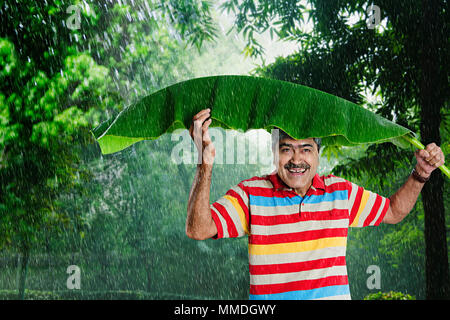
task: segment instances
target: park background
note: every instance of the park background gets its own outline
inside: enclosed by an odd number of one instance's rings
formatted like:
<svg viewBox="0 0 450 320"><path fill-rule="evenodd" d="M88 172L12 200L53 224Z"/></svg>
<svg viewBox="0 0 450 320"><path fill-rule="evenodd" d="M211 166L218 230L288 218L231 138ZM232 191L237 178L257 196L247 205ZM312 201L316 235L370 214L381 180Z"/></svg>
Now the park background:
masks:
<svg viewBox="0 0 450 320"><path fill-rule="evenodd" d="M140 142L117 154L103 155L89 130L144 96L180 81L208 75L239 74L280 79L316 88L359 104L419 134L423 143L437 142L449 159L450 123L449 102L449 13L447 1L409 1L241 0L206 1L196 0L126 0L72 1L56 0L34 1L0 1L0 265L0 299L248 299L248 280L247 238L198 241L187 238L184 231L188 195L195 171L195 164L176 164L171 154L177 142L167 134L157 140ZM449 181L437 169L409 216L398 225L383 225L377 228L349 229L347 259L350 287L353 299L366 297L440 299L449 297L448 233L449 227ZM389 143L350 148L325 147L321 154L319 173L339 175L372 191L389 196L397 190L409 175L415 163L413 150L403 150ZM218 164L214 167L211 191L212 202L241 180L270 172L270 165L244 164ZM369 265L379 269L380 284L374 289L368 281L373 272ZM73 272L68 266L77 266L81 288L71 287ZM251 132L243 135L248 143L255 143Z"/></svg>

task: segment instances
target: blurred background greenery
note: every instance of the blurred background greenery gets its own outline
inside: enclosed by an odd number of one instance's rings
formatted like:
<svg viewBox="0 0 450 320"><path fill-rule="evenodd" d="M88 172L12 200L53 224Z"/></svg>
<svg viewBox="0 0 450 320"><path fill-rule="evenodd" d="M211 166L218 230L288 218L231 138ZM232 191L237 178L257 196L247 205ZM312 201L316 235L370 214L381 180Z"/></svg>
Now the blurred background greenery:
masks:
<svg viewBox="0 0 450 320"><path fill-rule="evenodd" d="M102 156L89 130L143 96L177 82L200 76L226 74L248 74L285 80L313 87L355 102L420 134L422 142L440 144L448 158L450 136L449 89L449 13L447 1L359 1L227 0L221 1L177 0L25 1L0 1L0 196L0 298L151 299L248 299L248 260L246 238L198 242L185 237L184 229L188 196L195 169L194 165L173 163L171 153L176 143L167 135L155 141L141 142L117 154ZM448 261L449 182L437 171L425 188L414 210L401 224L350 230L347 253L350 286L353 299L361 299L380 290L367 288L368 266L377 265L381 270L381 292L400 291L420 299L449 298ZM384 196L393 194L408 176L414 164L413 152L387 143L355 148L325 148L322 152L320 174L334 173ZM241 180L270 172L270 168L260 164L215 165L211 193L212 202ZM81 289L67 290L68 265L77 265L81 271ZM371 3L380 7L381 17L374 29L368 27Z"/></svg>

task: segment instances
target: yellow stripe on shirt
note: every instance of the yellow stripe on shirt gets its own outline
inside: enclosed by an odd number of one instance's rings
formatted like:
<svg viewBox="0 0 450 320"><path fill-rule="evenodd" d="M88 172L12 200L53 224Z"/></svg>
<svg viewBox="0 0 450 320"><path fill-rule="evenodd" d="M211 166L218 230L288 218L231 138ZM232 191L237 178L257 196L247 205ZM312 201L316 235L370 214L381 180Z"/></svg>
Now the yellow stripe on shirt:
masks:
<svg viewBox="0 0 450 320"><path fill-rule="evenodd" d="M261 255L276 254L291 253L309 251L330 247L339 247L346 246L346 237L332 237L328 238L324 238L315 240L286 243L263 245L249 244L249 254L254 255Z"/></svg>
<svg viewBox="0 0 450 320"><path fill-rule="evenodd" d="M361 199L360 205L356 216L353 222L350 226L350 227L354 227L358 225L359 220L360 216L364 209L366 205L369 198L370 192L365 190L364 189Z"/></svg>
<svg viewBox="0 0 450 320"><path fill-rule="evenodd" d="M249 234L248 227L246 219L245 214L237 199L236 198L229 195L225 195L224 198L228 199L230 201L237 212L239 216L243 229L246 234Z"/></svg>

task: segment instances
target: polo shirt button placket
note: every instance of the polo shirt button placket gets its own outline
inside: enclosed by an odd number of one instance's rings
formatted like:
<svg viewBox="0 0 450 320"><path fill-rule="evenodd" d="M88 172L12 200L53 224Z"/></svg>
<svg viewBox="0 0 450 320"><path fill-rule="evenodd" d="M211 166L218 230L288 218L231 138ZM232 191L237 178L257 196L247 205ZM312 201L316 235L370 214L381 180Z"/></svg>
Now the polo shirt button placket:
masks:
<svg viewBox="0 0 450 320"><path fill-rule="evenodd" d="M302 206L306 205L305 204L305 200L307 199L307 195L304 196L306 197L301 198L301 200L299 206L299 215L301 218L302 214Z"/></svg>
<svg viewBox="0 0 450 320"><path fill-rule="evenodd" d="M304 202L304 198L302 198L299 204L299 217L303 216L302 215L302 206L304 205L303 200Z"/></svg>

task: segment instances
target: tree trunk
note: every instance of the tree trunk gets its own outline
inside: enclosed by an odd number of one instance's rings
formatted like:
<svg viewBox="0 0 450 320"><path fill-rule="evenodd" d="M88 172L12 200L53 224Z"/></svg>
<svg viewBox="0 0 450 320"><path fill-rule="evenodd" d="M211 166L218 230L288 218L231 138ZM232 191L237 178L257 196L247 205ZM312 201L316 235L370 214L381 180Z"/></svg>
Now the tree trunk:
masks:
<svg viewBox="0 0 450 320"><path fill-rule="evenodd" d="M19 294L18 298L23 301L25 297L25 289L27 273L28 268L29 256L29 250L25 248L21 254L21 257L19 265L20 270L19 277Z"/></svg>
<svg viewBox="0 0 450 320"><path fill-rule="evenodd" d="M441 120L440 110L444 103L445 93L442 88L446 88L446 77L442 77L440 66L442 62L439 52L439 48L443 43L441 37L443 26L439 6L439 1L433 0L422 0L423 11L422 32L422 51L421 64L422 75L419 95L421 107L421 123L420 127L422 141L425 145L432 142L440 146L441 140L439 131ZM435 170L430 179L425 185L422 191L422 199L424 207L425 217L426 270L426 299L448 299L450 292L448 255L445 222L445 210L443 196L443 189L444 181L440 170Z"/></svg>

